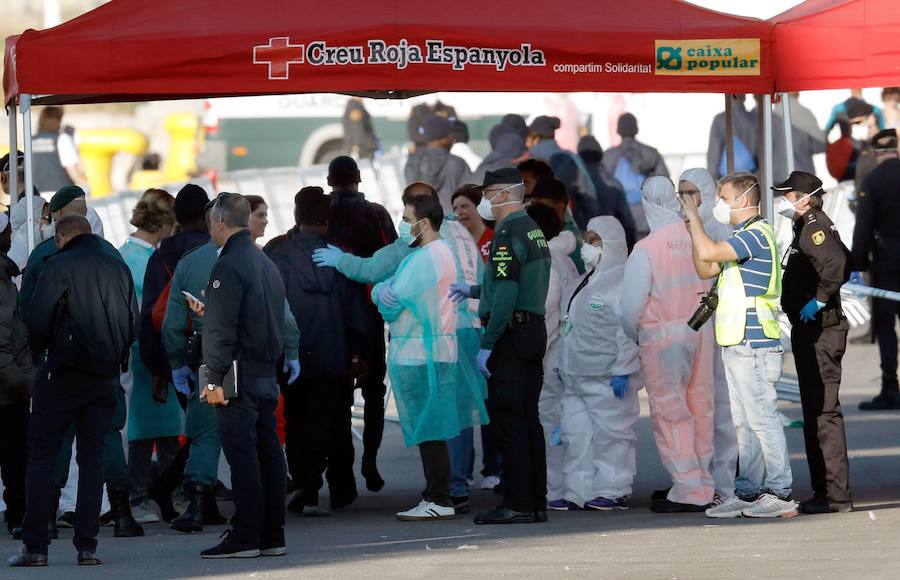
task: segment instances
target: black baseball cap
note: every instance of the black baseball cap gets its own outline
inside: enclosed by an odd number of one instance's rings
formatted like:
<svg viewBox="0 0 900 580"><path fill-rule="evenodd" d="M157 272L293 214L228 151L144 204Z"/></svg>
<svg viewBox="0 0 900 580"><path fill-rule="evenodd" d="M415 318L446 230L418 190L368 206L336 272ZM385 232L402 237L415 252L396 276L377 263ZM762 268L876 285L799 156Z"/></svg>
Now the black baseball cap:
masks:
<svg viewBox="0 0 900 580"><path fill-rule="evenodd" d="M478 189L482 190L491 186L498 185L515 185L523 183L522 173L517 169L512 167L507 167L492 171L486 171L483 183Z"/></svg>
<svg viewBox="0 0 900 580"><path fill-rule="evenodd" d="M771 187L772 191L787 192L793 191L806 194L815 194L821 196L824 192L822 188L823 182L814 175L801 171L793 171L786 181Z"/></svg>

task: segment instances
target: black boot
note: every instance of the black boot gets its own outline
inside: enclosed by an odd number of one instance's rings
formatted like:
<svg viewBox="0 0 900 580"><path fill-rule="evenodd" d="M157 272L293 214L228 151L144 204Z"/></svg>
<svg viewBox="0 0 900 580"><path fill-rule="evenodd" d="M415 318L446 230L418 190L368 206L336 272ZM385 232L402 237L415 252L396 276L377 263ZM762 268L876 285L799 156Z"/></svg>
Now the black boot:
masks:
<svg viewBox="0 0 900 580"><path fill-rule="evenodd" d="M148 497L159 506L163 520L169 524L179 516L172 502L172 493L183 483L183 473L189 453L189 445L184 445L171 463L148 488Z"/></svg>
<svg viewBox="0 0 900 580"><path fill-rule="evenodd" d="M219 513L217 504L215 490L212 486L204 486L203 495L203 524L215 526L224 525L229 521Z"/></svg>
<svg viewBox="0 0 900 580"><path fill-rule="evenodd" d="M200 484L190 483L184 483L184 494L189 503L188 507L184 513L172 522L171 529L186 533L203 531L204 517L204 497L207 487Z"/></svg>
<svg viewBox="0 0 900 580"><path fill-rule="evenodd" d="M112 516L115 528L114 533L114 537L140 537L144 535L144 531L141 525L136 522L132 515L127 484L119 483L107 483L107 490L111 508L110 512Z"/></svg>

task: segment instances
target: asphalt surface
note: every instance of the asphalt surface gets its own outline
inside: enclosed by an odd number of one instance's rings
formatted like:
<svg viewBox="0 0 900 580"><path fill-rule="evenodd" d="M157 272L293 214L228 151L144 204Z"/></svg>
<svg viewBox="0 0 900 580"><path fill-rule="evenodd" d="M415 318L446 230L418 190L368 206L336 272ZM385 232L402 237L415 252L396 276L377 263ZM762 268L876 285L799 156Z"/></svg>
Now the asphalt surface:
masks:
<svg viewBox="0 0 900 580"><path fill-rule="evenodd" d="M471 514L444 522L402 523L393 514L415 504L424 482L417 451L404 448L397 425L388 426L380 465L388 486L379 495L366 491L360 478L361 497L352 506L327 518L312 519L289 516L287 528L287 557L216 561L201 560L198 552L215 544L224 527L209 528L202 534L181 535L162 524L149 524L144 538L114 539L110 528L101 529L99 553L106 563L100 568L78 568L69 529L50 548L50 567L42 569L0 569L0 580L108 578L136 580L170 578L492 578L717 579L900 578L900 556L896 547L900 536L900 412L860 413L856 404L878 392L878 355L875 347L851 345L845 360L843 398L851 457L851 476L857 510L849 514L799 517L775 520L710 520L701 514L655 515L648 510L650 491L668 485L654 445L644 395L638 430L638 473L630 511L602 513L551 513L549 523L511 526L474 526ZM810 492L801 429L788 428L796 497L803 500ZM472 491L473 512L492 508L497 498L490 492ZM5 535L0 540L0 554L12 554L20 546ZM792 419L800 419L800 405L783 404L783 412Z"/></svg>

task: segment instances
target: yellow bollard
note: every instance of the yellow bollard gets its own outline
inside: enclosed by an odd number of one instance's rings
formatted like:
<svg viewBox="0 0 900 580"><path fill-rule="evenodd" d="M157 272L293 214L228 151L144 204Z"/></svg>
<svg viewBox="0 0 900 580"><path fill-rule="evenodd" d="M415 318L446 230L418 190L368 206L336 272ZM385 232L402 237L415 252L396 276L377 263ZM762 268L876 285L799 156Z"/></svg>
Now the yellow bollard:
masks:
<svg viewBox="0 0 900 580"><path fill-rule="evenodd" d="M146 153L149 145L147 137L141 132L131 129L84 129L79 131L80 142L79 146L83 167L88 181L91 197L101 197L111 194L113 190L110 179L113 156L122 152L140 156Z"/></svg>
<svg viewBox="0 0 900 580"><path fill-rule="evenodd" d="M197 115L188 113L167 114L165 121L165 127L171 138L169 151L163 166L163 172L167 183L186 181L197 173L197 142L199 126L199 121Z"/></svg>

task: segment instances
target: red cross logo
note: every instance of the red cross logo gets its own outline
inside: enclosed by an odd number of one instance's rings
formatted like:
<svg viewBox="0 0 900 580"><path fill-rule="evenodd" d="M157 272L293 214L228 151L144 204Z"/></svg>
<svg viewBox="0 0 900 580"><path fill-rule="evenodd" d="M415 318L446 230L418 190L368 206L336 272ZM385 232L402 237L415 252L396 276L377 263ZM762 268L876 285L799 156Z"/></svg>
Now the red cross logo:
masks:
<svg viewBox="0 0 900 580"><path fill-rule="evenodd" d="M288 37L269 38L268 45L261 45L253 47L253 64L268 64L268 79L273 80L289 80L289 64L300 64L304 62L304 44L291 44Z"/></svg>

